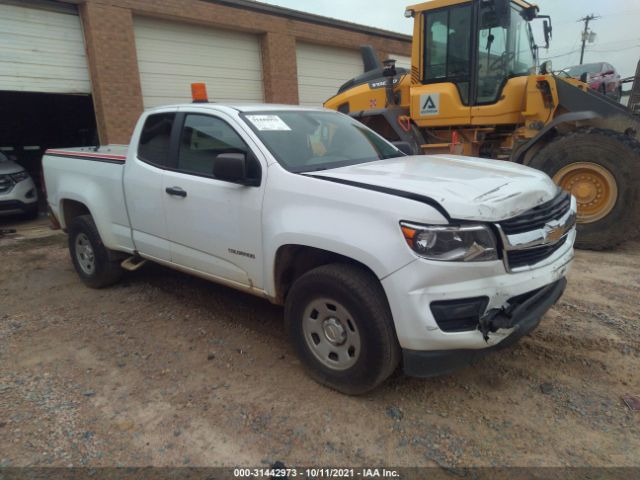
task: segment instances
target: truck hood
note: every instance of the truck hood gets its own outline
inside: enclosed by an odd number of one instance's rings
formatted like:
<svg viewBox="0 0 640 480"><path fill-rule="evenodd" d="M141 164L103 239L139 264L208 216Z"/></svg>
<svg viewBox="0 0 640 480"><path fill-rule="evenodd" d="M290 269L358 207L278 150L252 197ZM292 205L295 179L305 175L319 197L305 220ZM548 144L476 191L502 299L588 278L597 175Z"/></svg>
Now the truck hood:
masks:
<svg viewBox="0 0 640 480"><path fill-rule="evenodd" d="M0 174L9 174L18 173L24 170L23 167L12 161L6 161L0 160Z"/></svg>
<svg viewBox="0 0 640 480"><path fill-rule="evenodd" d="M311 173L309 175L365 188L388 189L428 197L443 207L452 219L496 222L511 218L538 205L553 199L558 194L558 188L546 174L524 166L506 161L490 160L452 155L420 155L383 160Z"/></svg>

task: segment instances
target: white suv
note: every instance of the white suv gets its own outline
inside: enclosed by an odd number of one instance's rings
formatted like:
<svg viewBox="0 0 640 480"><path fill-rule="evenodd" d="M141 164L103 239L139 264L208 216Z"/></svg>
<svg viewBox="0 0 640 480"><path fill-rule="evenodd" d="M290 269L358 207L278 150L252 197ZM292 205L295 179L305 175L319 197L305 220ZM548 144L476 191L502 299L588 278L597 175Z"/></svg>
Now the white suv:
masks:
<svg viewBox="0 0 640 480"><path fill-rule="evenodd" d="M25 169L16 163L8 159L4 154L0 152L0 216L15 214L23 214L30 218L35 218L38 214L38 198L36 186L31 178Z"/></svg>

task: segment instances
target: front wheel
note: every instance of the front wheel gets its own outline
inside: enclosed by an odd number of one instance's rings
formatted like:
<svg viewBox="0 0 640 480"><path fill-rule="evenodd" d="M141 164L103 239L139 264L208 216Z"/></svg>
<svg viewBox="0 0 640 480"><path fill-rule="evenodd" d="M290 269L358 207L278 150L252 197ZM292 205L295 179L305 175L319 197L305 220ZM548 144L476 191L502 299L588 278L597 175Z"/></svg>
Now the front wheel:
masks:
<svg viewBox="0 0 640 480"><path fill-rule="evenodd" d="M363 268L346 264L332 264L319 267L305 274L296 281L287 296L285 308L285 321L290 338L310 376L320 383L350 395L362 394L373 389L393 373L400 361L400 351L391 314L384 291L377 278Z"/></svg>
<svg viewBox="0 0 640 480"><path fill-rule="evenodd" d="M106 248L102 242L95 224L90 215L83 215L75 218L70 222L68 229L69 236L68 240L69 250L75 270L86 285L93 288L101 288L114 284L121 278L123 271L117 258L117 254Z"/></svg>
<svg viewBox="0 0 640 480"><path fill-rule="evenodd" d="M578 205L576 248L600 250L614 247L624 241L634 237L638 232L640 220L640 145L633 139L621 133L609 130L597 129L587 129L560 136L539 151L529 165L546 173L561 187L575 196Z"/></svg>

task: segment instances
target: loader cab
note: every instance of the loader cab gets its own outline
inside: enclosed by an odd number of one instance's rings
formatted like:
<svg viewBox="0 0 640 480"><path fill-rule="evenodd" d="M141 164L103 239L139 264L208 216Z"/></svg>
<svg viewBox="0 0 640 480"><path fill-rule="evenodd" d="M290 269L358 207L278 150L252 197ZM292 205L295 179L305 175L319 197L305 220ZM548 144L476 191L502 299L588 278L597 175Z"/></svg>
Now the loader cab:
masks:
<svg viewBox="0 0 640 480"><path fill-rule="evenodd" d="M411 116L419 126L433 126L486 124L488 117L492 117L492 123L517 123L522 109L521 103L529 74L536 73L538 54L531 23L536 17L537 7L519 0L475 0L471 1L435 0L408 8L409 15L414 17L413 65L418 67L419 76L412 77L411 98Z"/></svg>

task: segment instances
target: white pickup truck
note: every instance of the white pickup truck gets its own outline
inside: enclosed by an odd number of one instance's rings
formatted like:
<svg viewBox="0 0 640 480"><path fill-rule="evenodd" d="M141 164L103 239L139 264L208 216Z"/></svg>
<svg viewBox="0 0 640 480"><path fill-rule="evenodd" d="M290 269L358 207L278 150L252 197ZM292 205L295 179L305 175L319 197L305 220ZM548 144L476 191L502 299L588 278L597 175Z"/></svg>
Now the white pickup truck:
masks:
<svg viewBox="0 0 640 480"><path fill-rule="evenodd" d="M146 259L284 304L285 328L304 366L315 380L348 394L364 393L383 382L401 364L407 375L424 377L444 373L469 364L486 352L511 344L534 329L547 310L559 299L566 285L565 275L573 257L576 207L574 198L560 190L544 173L519 165L450 155L406 156L401 150L347 115L320 109L270 105L226 106L215 104L187 104L147 110L140 118L129 146L48 150L43 161L48 203L55 220L68 233L71 258L80 277L90 287L103 287L117 282L125 268L133 269Z"/></svg>

